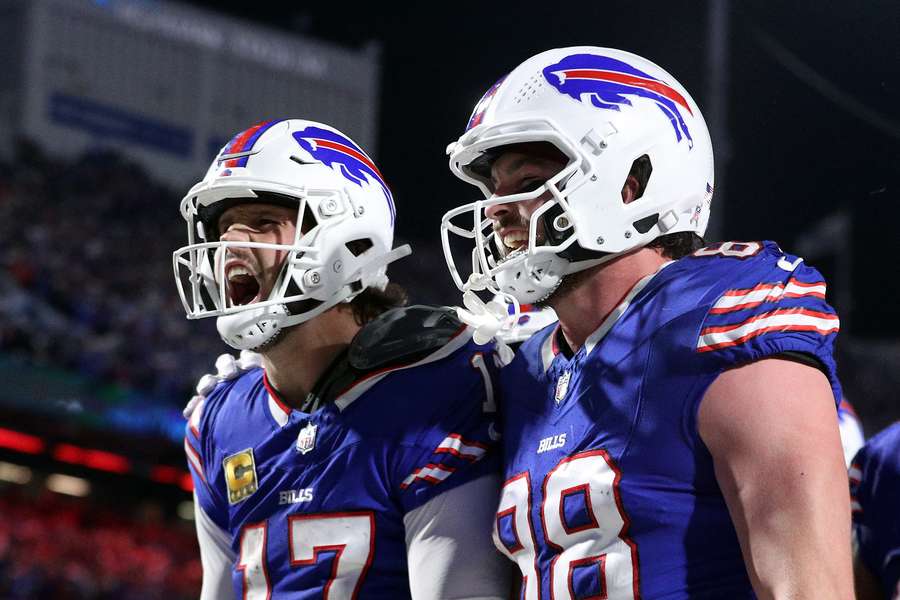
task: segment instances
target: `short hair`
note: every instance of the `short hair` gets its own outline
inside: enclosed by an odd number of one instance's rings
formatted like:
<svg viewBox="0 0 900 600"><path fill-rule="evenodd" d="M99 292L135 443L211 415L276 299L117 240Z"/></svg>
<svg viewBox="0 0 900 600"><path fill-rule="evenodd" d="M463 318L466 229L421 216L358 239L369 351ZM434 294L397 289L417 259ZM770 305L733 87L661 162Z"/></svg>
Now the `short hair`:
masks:
<svg viewBox="0 0 900 600"><path fill-rule="evenodd" d="M707 245L704 239L694 232L687 231L663 235L652 240L646 247L660 249L661 253L664 257L676 260L693 253Z"/></svg>
<svg viewBox="0 0 900 600"><path fill-rule="evenodd" d="M392 309L402 307L407 303L408 295L403 287L394 283L388 283L384 290L374 287L367 288L360 293L350 302L349 306L357 324L361 326L373 320L380 315Z"/></svg>

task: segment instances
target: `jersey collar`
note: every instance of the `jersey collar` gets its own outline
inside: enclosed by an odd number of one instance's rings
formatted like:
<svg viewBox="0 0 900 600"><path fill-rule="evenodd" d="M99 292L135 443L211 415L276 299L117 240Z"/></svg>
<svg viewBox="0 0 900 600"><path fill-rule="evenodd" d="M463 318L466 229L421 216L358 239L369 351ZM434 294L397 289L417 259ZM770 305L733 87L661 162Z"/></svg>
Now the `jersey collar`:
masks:
<svg viewBox="0 0 900 600"><path fill-rule="evenodd" d="M269 411L272 417L280 427L284 427L288 423L290 415L292 411L291 407L282 400L275 389L271 385L264 370L262 380L267 393Z"/></svg>
<svg viewBox="0 0 900 600"><path fill-rule="evenodd" d="M670 260L660 265L656 271L639 280L629 291L618 305L604 320L598 328L587 337L583 348L585 357L591 352L627 310L633 300L650 282L656 276L666 267L676 261ZM562 335L559 324L557 324L541 345L541 359L544 372L548 371L554 359L560 352L560 347L557 339L557 335Z"/></svg>
<svg viewBox="0 0 900 600"><path fill-rule="evenodd" d="M584 351L586 356L590 354L597 345L627 310L633 300L650 282L655 277L666 267L674 263L676 261L670 260L660 265L656 271L639 280L626 295L622 301L606 318L596 330L587 337L584 346Z"/></svg>

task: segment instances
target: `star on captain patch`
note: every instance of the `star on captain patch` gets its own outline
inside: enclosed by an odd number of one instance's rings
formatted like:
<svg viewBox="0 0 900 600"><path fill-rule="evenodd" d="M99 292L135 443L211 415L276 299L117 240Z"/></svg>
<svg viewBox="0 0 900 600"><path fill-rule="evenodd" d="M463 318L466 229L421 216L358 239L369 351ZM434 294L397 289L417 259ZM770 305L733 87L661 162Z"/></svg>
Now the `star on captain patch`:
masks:
<svg viewBox="0 0 900 600"><path fill-rule="evenodd" d="M233 505L243 500L258 490L257 476L255 470L255 463L252 447L223 459L223 465L227 486L229 503Z"/></svg>
<svg viewBox="0 0 900 600"><path fill-rule="evenodd" d="M317 428L317 424L309 423L301 429L298 435L296 443L296 450L304 455L313 450L315 446Z"/></svg>
<svg viewBox="0 0 900 600"><path fill-rule="evenodd" d="M571 373L571 371L565 371L560 377L557 383L555 394L555 401L558 406L567 394Z"/></svg>

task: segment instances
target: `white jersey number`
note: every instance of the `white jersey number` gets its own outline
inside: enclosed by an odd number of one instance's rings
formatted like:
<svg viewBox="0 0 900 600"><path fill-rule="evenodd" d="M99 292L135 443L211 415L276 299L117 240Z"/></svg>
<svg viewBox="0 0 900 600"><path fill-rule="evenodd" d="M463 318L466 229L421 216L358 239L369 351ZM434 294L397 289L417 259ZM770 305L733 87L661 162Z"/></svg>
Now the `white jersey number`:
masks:
<svg viewBox="0 0 900 600"><path fill-rule="evenodd" d="M694 256L722 256L742 259L754 256L762 250L763 246L757 242L742 242L728 241L713 244L694 252Z"/></svg>
<svg viewBox="0 0 900 600"><path fill-rule="evenodd" d="M238 562L237 570L243 572L244 600L268 600L271 596L271 588L264 558L267 540L267 522L245 526L242 531L240 545L240 555Z"/></svg>
<svg viewBox="0 0 900 600"><path fill-rule="evenodd" d="M493 386L490 374L486 364L483 352L477 352L472 357L470 361L471 366L480 372L483 378L485 389L485 399L482 405L483 412L488 414L497 412L497 406L494 394Z"/></svg>
<svg viewBox="0 0 900 600"><path fill-rule="evenodd" d="M356 598L361 584L374 556L374 514L370 512L302 515L289 516L289 538L290 566L295 567L315 565L321 552L335 552L330 578L323 588L322 597L326 600L351 600ZM270 600L272 591L265 560L266 552L267 522L245 526L241 536L240 555L237 569L243 572L244 599L249 600Z"/></svg>
<svg viewBox="0 0 900 600"><path fill-rule="evenodd" d="M602 598L631 599L640 598L637 565L637 547L627 536L629 521L622 507L618 488L620 473L604 449L578 453L561 461L544 479L540 504L541 526L546 544L555 554L550 563L549 581L553 600L575 599L577 587L583 587L578 593ZM536 560L536 533L531 519L532 507L530 476L526 471L508 480L504 486L495 522L494 541L502 553L517 563L523 575L524 599L540 600L541 588Z"/></svg>

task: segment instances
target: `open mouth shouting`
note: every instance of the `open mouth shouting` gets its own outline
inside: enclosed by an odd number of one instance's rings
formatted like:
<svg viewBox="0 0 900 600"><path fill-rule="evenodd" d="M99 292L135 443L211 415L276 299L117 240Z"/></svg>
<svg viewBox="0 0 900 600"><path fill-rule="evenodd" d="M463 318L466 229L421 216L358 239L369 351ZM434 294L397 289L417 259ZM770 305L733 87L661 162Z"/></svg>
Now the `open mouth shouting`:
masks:
<svg viewBox="0 0 900 600"><path fill-rule="evenodd" d="M241 264L231 264L226 267L227 294L230 301L233 306L239 306L249 304L260 300L262 286L256 275L247 267Z"/></svg>

